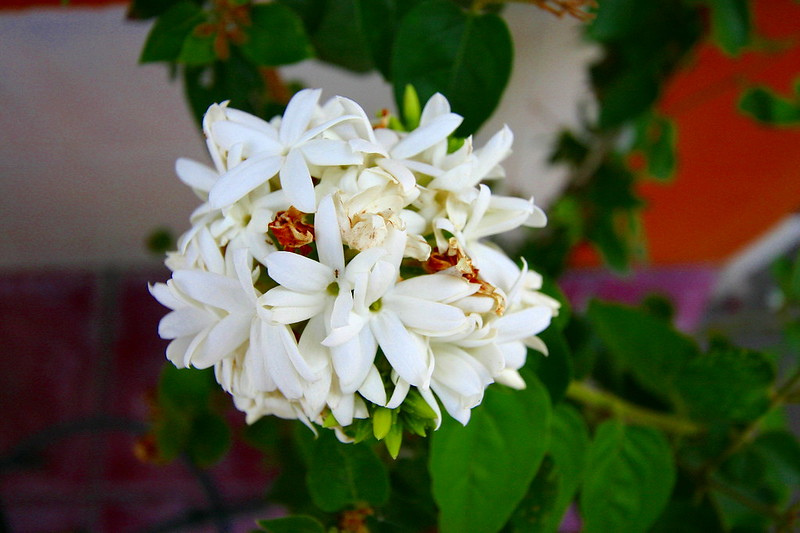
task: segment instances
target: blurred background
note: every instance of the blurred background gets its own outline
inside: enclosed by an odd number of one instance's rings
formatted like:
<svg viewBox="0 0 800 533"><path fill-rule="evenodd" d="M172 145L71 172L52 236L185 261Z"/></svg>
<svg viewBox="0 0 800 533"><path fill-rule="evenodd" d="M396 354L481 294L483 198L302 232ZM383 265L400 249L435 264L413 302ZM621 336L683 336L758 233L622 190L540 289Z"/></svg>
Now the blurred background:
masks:
<svg viewBox="0 0 800 533"><path fill-rule="evenodd" d="M137 60L152 23L126 20L127 5L114 1L28 2L0 0L0 201L0 397L5 412L0 427L0 531L142 531L247 529L267 512L260 498L271 474L254 451L241 447L212 469L200 471L182 463L160 466L147 463L147 443L137 439L146 421L165 346L155 333L164 310L147 293L147 284L166 279L161 257L147 252L146 238L159 227L181 234L198 199L174 176L174 161L181 156L208 162L201 134L185 102L182 89L162 65L140 65ZM728 57L711 45L701 45L662 95L660 110L677 123L679 160L675 180L667 184L647 182L639 190L649 206L643 214L649 259L624 277L607 272L588 249L576 253L561 286L578 306L594 295L634 303L653 291L668 294L676 304L678 326L689 333L716 327L744 345L763 346L777 342L778 330L767 312L773 290L768 270L775 258L794 253L800 240L800 129L766 127L737 112L735 104L743 87L762 83L781 93L791 93L800 64L800 4L787 0L759 0L754 12L760 32L785 46ZM547 163L558 133L596 111L588 80L588 67L602 52L581 38L581 22L513 4L505 12L516 46L513 75L499 109L478 136L478 146L505 123L515 132L514 152L505 163L507 192L532 196L547 209L566 185L567 169ZM282 70L283 78L355 99L369 114L394 105L390 87L377 75L354 75L312 59Z"/></svg>

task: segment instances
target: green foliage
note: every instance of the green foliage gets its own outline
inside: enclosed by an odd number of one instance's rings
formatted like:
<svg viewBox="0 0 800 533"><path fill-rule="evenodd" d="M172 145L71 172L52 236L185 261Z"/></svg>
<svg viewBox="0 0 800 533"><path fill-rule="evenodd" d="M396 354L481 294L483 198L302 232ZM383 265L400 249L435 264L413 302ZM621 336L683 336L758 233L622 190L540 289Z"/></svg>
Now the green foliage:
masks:
<svg viewBox="0 0 800 533"><path fill-rule="evenodd" d="M754 87L745 91L739 101L739 109L761 123L774 126L797 126L800 122L800 83L795 83L795 93L789 97L784 97L765 87Z"/></svg>
<svg viewBox="0 0 800 533"><path fill-rule="evenodd" d="M242 52L246 58L254 64L262 66L276 66L292 64L312 56L313 51L307 37L300 18L291 10L279 3L254 5L250 11L251 24L246 31L247 39L241 46Z"/></svg>
<svg viewBox="0 0 800 533"><path fill-rule="evenodd" d="M314 518L309 516L289 516L268 520L260 520L257 522L261 529L258 531L264 531L268 533L326 533L322 524Z"/></svg>
<svg viewBox="0 0 800 533"><path fill-rule="evenodd" d="M346 447L341 445L331 431L323 431L314 443L308 461L307 483L310 495L314 503L322 510L331 512L340 510L348 506L360 504L381 505L387 501L389 494L389 482L387 470L372 449L364 444L354 444Z"/></svg>
<svg viewBox="0 0 800 533"><path fill-rule="evenodd" d="M646 170L649 175L659 180L669 180L674 174L676 167L676 160L675 147L677 133L674 121L664 116L653 113L649 113L641 116L636 123L636 139L633 149L642 152L646 160Z"/></svg>
<svg viewBox="0 0 800 533"><path fill-rule="evenodd" d="M550 423L550 404L547 393L535 377L526 374L527 387L523 392L494 387L487 389L482 405L474 409L469 423L466 427L451 419L445 419L441 427L432 437L430 460L433 496L440 509L440 529L443 533L469 531L477 533L498 531L505 523L524 496L547 449Z"/></svg>
<svg viewBox="0 0 800 533"><path fill-rule="evenodd" d="M219 393L212 371L201 371L194 369L178 369L170 363L164 365L158 387L158 408L154 427L154 431L160 457L164 460L172 460L182 453L199 466L205 467L216 463L227 451L230 445L230 431L222 416L215 411L213 403L214 396Z"/></svg>
<svg viewBox="0 0 800 533"><path fill-rule="evenodd" d="M203 12L195 3L188 1L182 1L177 3L159 17L149 33L140 57L140 63L146 63L164 61L176 61L180 57L184 42L196 26L204 20Z"/></svg>
<svg viewBox="0 0 800 533"><path fill-rule="evenodd" d="M738 55L742 49L750 44L752 31L752 18L749 0L708 0L711 10L712 37L722 50L731 55Z"/></svg>
<svg viewBox="0 0 800 533"><path fill-rule="evenodd" d="M556 404L562 400L572 377L572 365L569 347L562 333L552 326L539 335L548 348L548 354L544 355L534 350L529 350L526 362L526 366L534 371L549 393L552 403Z"/></svg>
<svg viewBox="0 0 800 533"><path fill-rule="evenodd" d="M411 9L399 23L393 50L392 73L396 101L400 107L406 85L412 85L419 92L420 100L425 101L437 91L448 97L454 112L464 115L464 121L456 134L464 137L476 131L495 109L510 76L513 53L513 45L505 22L497 15L466 12L447 0L428 0Z"/></svg>
<svg viewBox="0 0 800 533"><path fill-rule="evenodd" d="M675 469L671 451L666 439L660 432L651 428L626 426L614 420L600 425L589 448L580 499L581 513L586 533L615 531L636 532L645 532L656 520L666 505L675 481Z"/></svg>

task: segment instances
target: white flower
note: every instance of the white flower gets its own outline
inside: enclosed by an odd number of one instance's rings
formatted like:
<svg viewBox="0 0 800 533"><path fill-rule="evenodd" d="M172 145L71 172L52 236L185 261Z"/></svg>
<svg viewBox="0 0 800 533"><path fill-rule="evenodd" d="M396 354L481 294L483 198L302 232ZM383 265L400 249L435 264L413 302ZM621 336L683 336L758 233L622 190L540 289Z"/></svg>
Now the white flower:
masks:
<svg viewBox="0 0 800 533"><path fill-rule="evenodd" d="M303 90L296 94L288 104L286 111L277 128L271 124L257 119L237 120L242 114L227 115L226 120L219 120L209 125L212 137L220 151L228 154L227 170L210 190L209 201L213 208L222 208L233 203L277 175L288 202L303 212L314 212L316 204L309 165L330 166L360 164L363 158L351 150L346 141L326 138L321 135L343 121L363 119L357 115L345 115L336 117L316 126L310 126L317 111L321 90ZM236 160L242 160L231 166L231 153L237 154Z"/></svg>
<svg viewBox="0 0 800 533"><path fill-rule="evenodd" d="M542 277L517 264L486 238L522 225L541 227L547 219L533 201L494 195L481 180L505 176L500 164L510 151L513 135L506 127L477 149L469 137L452 153L450 139L461 122L442 95L435 95L424 106L417 129L407 132L372 127L359 104L339 96L319 105L320 90L304 90L293 97L283 116L266 121L222 104L210 107L202 124L214 168L184 158L176 162L176 174L202 201L190 218L192 225L165 260L173 278L149 289L170 311L159 324L159 334L170 341L166 356L178 367L214 368L216 379L250 423L267 414L301 420L310 427L331 426L343 442L372 431L370 418L379 407L398 411L391 418L406 430L422 434L441 423L442 409L465 425L487 389L495 381L518 389L526 386L519 373L531 348L546 354L547 348L538 336L558 311L558 302L541 293Z"/></svg>

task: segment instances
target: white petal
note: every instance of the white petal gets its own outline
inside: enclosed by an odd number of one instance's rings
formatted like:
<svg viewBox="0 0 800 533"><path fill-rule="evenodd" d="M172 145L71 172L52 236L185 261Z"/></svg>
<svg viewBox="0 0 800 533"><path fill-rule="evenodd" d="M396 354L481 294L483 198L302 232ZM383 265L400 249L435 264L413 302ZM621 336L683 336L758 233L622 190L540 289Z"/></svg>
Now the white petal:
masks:
<svg viewBox="0 0 800 533"><path fill-rule="evenodd" d="M400 184L404 191L410 191L416 184L416 179L411 171L407 167L397 160L381 158L377 160L378 166L384 169L396 179Z"/></svg>
<svg viewBox="0 0 800 533"><path fill-rule="evenodd" d="M222 175L212 188L209 194L209 203L213 208L218 209L232 204L274 176L281 168L282 158L269 154L255 156L245 161Z"/></svg>
<svg viewBox="0 0 800 533"><path fill-rule="evenodd" d="M265 134L263 130L258 130L248 125L229 121L222 121L211 125L212 133L214 138L221 147L226 150L230 150L234 145L239 144L244 145L244 155L249 156L258 153L268 153L272 155L281 155L283 148L281 144L277 139Z"/></svg>
<svg viewBox="0 0 800 533"><path fill-rule="evenodd" d="M241 312L250 308L249 302L243 293L238 280L217 274L192 270L181 270L173 273L173 278L177 286L189 297L205 304L231 312L237 311Z"/></svg>
<svg viewBox="0 0 800 533"><path fill-rule="evenodd" d="M338 276L344 274L344 256L340 230L332 197L328 194L320 201L317 212L314 219L315 233L318 254L320 263L326 265L335 271Z"/></svg>
<svg viewBox="0 0 800 533"><path fill-rule="evenodd" d="M392 294L413 297L423 297L428 300L448 303L475 293L479 288L478 284L468 282L462 278L446 274L433 274L419 276L402 281L394 287Z"/></svg>
<svg viewBox="0 0 800 533"><path fill-rule="evenodd" d="M359 335L354 337L342 344L330 348L334 370L338 376L342 393L352 393L359 389L366 378L373 364L377 348L374 338L368 328L363 328Z"/></svg>
<svg viewBox="0 0 800 533"><path fill-rule="evenodd" d="M173 339L196 334L202 330L215 322L213 315L201 309L192 307L184 307L171 312L165 315L160 321L158 327L158 334L163 339Z"/></svg>
<svg viewBox="0 0 800 533"><path fill-rule="evenodd" d="M270 254L267 258L267 268L269 276L279 284L289 289L300 292L313 293L325 290L335 279L333 270L325 265L301 255L292 252L278 251Z"/></svg>
<svg viewBox="0 0 800 533"><path fill-rule="evenodd" d="M494 324L498 332L498 342L506 342L523 339L530 336L535 335L547 328L552 318L552 310L544 306L537 306L512 313L508 313L498 319Z"/></svg>
<svg viewBox="0 0 800 533"><path fill-rule="evenodd" d="M383 301L384 306L391 309L400 319L405 326L429 336L439 336L448 335L466 326L466 318L463 312L459 308L449 305L418 298L391 294L386 296Z"/></svg>
<svg viewBox="0 0 800 533"><path fill-rule="evenodd" d="M292 149L286 156L284 165L280 169L280 182L289 203L301 211L308 213L315 212L315 199L314 188L307 164L303 155L298 149Z"/></svg>
<svg viewBox="0 0 800 533"><path fill-rule="evenodd" d="M447 99L442 94L437 92L427 100L420 117L420 123L424 125L430 122L439 116L451 113L451 108Z"/></svg>
<svg viewBox="0 0 800 533"><path fill-rule="evenodd" d="M409 391L410 387L409 383L402 379L403 378L398 378L393 392L391 397L389 401L386 405L387 408L394 409L398 407L403 402L407 395Z"/></svg>
<svg viewBox="0 0 800 533"><path fill-rule="evenodd" d="M477 160L473 170L474 176L476 180L481 180L487 176L499 163L509 155L513 141L513 134L508 126L504 125L502 129L493 136L477 154Z"/></svg>
<svg viewBox="0 0 800 533"><path fill-rule="evenodd" d="M429 384L429 365L427 353L422 341L414 337L403 325L398 316L387 310L376 313L370 322L371 329L386 358L398 375L412 385L426 388Z"/></svg>
<svg viewBox="0 0 800 533"><path fill-rule="evenodd" d="M279 137L281 142L287 146L296 142L307 129L312 118L317 109L317 104L321 94L321 89L305 89L296 93L289 102L282 118L279 131Z"/></svg>
<svg viewBox="0 0 800 533"><path fill-rule="evenodd" d="M322 166L357 165L363 163L363 156L358 153L354 153L347 142L343 141L328 139L317 139L306 142L299 148L311 164Z"/></svg>
<svg viewBox="0 0 800 533"><path fill-rule="evenodd" d="M214 325L209 332L202 350L197 353L192 359L192 364L198 368L206 368L215 364L224 357L228 356L248 339L251 321L251 317L243 315L229 315Z"/></svg>
<svg viewBox="0 0 800 533"><path fill-rule="evenodd" d="M175 168L176 173L181 181L187 185L196 189L206 192L210 191L213 186L219 178L219 174L213 169L199 162L186 158L180 158L176 161Z"/></svg>
<svg viewBox="0 0 800 533"><path fill-rule="evenodd" d="M451 113L439 116L429 123L416 129L410 133L394 146L391 151L392 157L396 159L404 159L412 157L429 148L439 142L444 140L452 133L456 130L463 120L463 118L456 114Z"/></svg>
<svg viewBox="0 0 800 533"><path fill-rule="evenodd" d="M377 369L374 365L372 365L367 376L358 391L364 398L377 405L382 406L386 405L386 394L383 382Z"/></svg>
<svg viewBox="0 0 800 533"><path fill-rule="evenodd" d="M337 96L336 99L346 114L357 116L359 120L353 120L353 125L363 140L365 140L371 143L376 143L375 138L370 121L362 107L354 101L348 98Z"/></svg>

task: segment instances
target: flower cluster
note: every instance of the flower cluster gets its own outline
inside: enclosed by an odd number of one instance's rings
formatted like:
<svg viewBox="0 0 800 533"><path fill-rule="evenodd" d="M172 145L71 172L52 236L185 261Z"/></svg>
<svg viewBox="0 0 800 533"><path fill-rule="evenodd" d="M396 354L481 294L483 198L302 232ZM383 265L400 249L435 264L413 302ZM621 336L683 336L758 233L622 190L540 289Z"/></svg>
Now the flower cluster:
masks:
<svg viewBox="0 0 800 533"><path fill-rule="evenodd" d="M544 213L529 200L494 195L481 181L503 177L500 161L509 154L513 136L506 127L477 150L471 140L452 136L462 120L440 94L431 98L416 118L417 128L404 132L386 117L374 126L358 104L341 96L320 104L320 90L302 90L292 98L284 115L268 122L223 104L210 106L202 125L215 169L188 159L177 160L176 173L204 202L191 216L192 226L165 260L172 273L170 281L150 287L155 298L171 310L160 322L159 334L170 341L166 357L178 367L214 368L217 380L251 422L269 414L334 428L341 439L362 438L367 433L398 443L404 430L422 434L441 423L441 408L465 425L490 382L520 388L525 385L517 370L524 364L528 348L547 353L537 334L548 326L559 304L540 292L541 276L514 262L484 238L524 225L539 227L547 222Z"/></svg>

